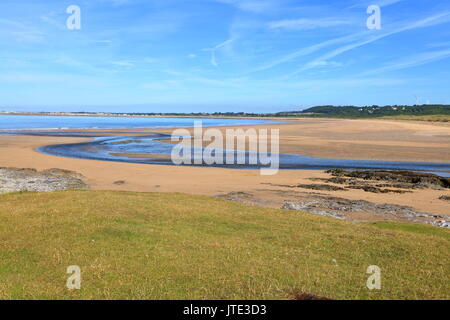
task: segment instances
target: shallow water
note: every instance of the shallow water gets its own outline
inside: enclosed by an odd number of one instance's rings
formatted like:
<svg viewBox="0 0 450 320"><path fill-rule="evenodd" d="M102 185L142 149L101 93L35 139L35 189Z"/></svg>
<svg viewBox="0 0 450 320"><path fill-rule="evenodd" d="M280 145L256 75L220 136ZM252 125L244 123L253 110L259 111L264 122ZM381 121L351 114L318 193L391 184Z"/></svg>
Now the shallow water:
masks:
<svg viewBox="0 0 450 320"><path fill-rule="evenodd" d="M169 128L192 127L194 122L201 120L204 126L225 126L269 123L269 121L248 119L239 119L187 118L170 118L148 117L117 117L83 116L32 116L10 115L0 115L0 131L21 130L38 130L77 129L127 129L150 128Z"/></svg>
<svg viewBox="0 0 450 320"><path fill-rule="evenodd" d="M0 116L0 134L18 134L75 137L92 137L92 141L83 143L45 146L38 148L38 151L51 155L74 158L153 164L173 165L169 158L174 144L162 141L171 138L167 135L151 133L151 128L193 127L194 121L202 120L204 126L223 126L274 123L269 121L238 119L220 119L166 118L120 117L96 117L34 116ZM306 156L290 154L279 154L280 169L315 169L320 170L340 168L349 169L372 169L405 170L431 172L443 176L450 176L450 163L403 162L393 161L378 161L316 158ZM136 132L139 136L129 137L120 132L108 132L116 136L101 137L94 132L57 131L49 132L41 131L53 128L86 129L127 129L148 128L148 132ZM245 164L237 165L216 164L211 166L218 167L256 169L264 166L260 164L256 165L248 164L250 153L244 153L246 160ZM119 156L115 154L137 155L132 157ZM243 152L233 151L235 157ZM138 158L140 154L148 155L144 158ZM149 158L149 155L159 155L155 158ZM160 158L165 155L166 160Z"/></svg>
<svg viewBox="0 0 450 320"><path fill-rule="evenodd" d="M170 135L158 134L150 134L132 137L126 136L104 137L95 137L92 141L83 143L45 146L38 149L41 152L52 155L67 157L98 160L116 161L136 163L158 164L173 165L169 158L174 144L164 142L164 139L170 139ZM450 171L450 163L444 163L409 162L387 161L350 160L342 159L326 159L290 154L279 154L280 169L313 169L322 170L339 168L348 169L371 169L404 170L432 172L444 176L450 176L446 171ZM260 164L256 165L250 165L248 160L250 153L245 153L246 164L237 165L215 164L210 166L217 167L257 169L265 166ZM138 155L165 155L168 159L154 158L139 158ZM131 158L123 156L119 156L114 154L124 154L137 156ZM241 152L233 151L235 158ZM191 148L192 154L195 148Z"/></svg>

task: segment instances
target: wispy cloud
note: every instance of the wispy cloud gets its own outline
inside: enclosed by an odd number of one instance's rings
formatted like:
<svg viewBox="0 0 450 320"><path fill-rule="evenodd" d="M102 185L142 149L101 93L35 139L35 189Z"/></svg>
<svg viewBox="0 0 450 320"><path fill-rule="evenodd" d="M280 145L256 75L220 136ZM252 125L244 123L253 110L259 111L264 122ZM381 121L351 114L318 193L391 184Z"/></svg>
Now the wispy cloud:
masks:
<svg viewBox="0 0 450 320"><path fill-rule="evenodd" d="M99 0L102 2L109 3L107 4L112 4L114 6L119 6L128 5L136 1L132 0Z"/></svg>
<svg viewBox="0 0 450 320"><path fill-rule="evenodd" d="M280 0L213 0L220 3L222 3L232 5L240 9L240 10L252 12L257 13L268 11L275 8L279 6L280 2Z"/></svg>
<svg viewBox="0 0 450 320"><path fill-rule="evenodd" d="M429 43L427 47L431 48L446 47L450 47L450 41L445 41L443 42L435 42L430 44Z"/></svg>
<svg viewBox="0 0 450 320"><path fill-rule="evenodd" d="M218 63L216 57L216 51L221 49L226 48L229 50L231 45L236 39L237 38L231 38L219 44L212 48L207 48L203 49L203 50L212 52L211 53L211 57L210 62L213 66L218 67L219 64Z"/></svg>
<svg viewBox="0 0 450 320"><path fill-rule="evenodd" d="M69 94L62 88L71 87L72 100L85 104L100 103L104 106L119 103L146 103L150 101L180 101L194 105L198 102L211 106L210 101L217 101L232 108L247 101L254 106L245 110L260 110L260 101L283 109L287 105L333 103L402 103L406 93L417 92L438 102L448 98L447 79L450 60L449 28L450 2L429 3L424 0L321 0L78 0L82 13L83 29L76 31L66 29L66 4L51 0L28 0L14 1L0 1L0 104L10 103L65 104ZM382 6L382 30L368 30L365 25L368 16L366 9L370 3ZM381 87L384 94L378 95Z"/></svg>
<svg viewBox="0 0 450 320"><path fill-rule="evenodd" d="M111 40L97 40L94 42L104 44L110 44L114 42Z"/></svg>
<svg viewBox="0 0 450 320"><path fill-rule="evenodd" d="M434 25L444 23L450 22L450 12L444 13L428 17L424 19L418 21L396 29L392 31L386 32L379 35L369 37L369 38L344 46L340 47L329 52L311 61L298 70L289 75L294 75L299 73L303 71L311 69L318 65L318 63L322 61L326 61L339 55L349 51L374 42L383 38L403 32L415 29Z"/></svg>
<svg viewBox="0 0 450 320"><path fill-rule="evenodd" d="M79 59L76 59L67 55L64 54L52 59L54 63L70 67L78 72L80 71L96 73L109 73L114 71L112 69L102 68L98 67L91 63L83 61Z"/></svg>
<svg viewBox="0 0 450 320"><path fill-rule="evenodd" d="M67 87L76 86L88 87L97 86L103 86L111 83L111 79L101 79L97 77L64 73L48 73L10 72L6 73L0 74L0 83L38 84L44 84L48 85L57 84L62 84Z"/></svg>
<svg viewBox="0 0 450 320"><path fill-rule="evenodd" d="M324 18L322 19L297 19L285 20L277 21L269 23L269 28L272 29L295 30L309 30L319 28L340 26L341 25L348 25L352 23L351 21L343 19L333 18Z"/></svg>
<svg viewBox="0 0 450 320"><path fill-rule="evenodd" d="M127 61L124 60L120 61L112 61L111 64L116 66L123 67L128 67L128 68L136 66L135 65L135 63L131 61Z"/></svg>
<svg viewBox="0 0 450 320"><path fill-rule="evenodd" d="M267 70L277 66L281 64L289 62L300 57L308 55L318 51L329 46L347 42L354 40L362 36L365 32L363 33L359 33L341 37L329 40L307 47L301 49L291 53L283 56L275 60L269 62L263 65L252 70L251 73L256 72Z"/></svg>
<svg viewBox="0 0 450 320"><path fill-rule="evenodd" d="M388 64L382 67L371 70L362 74L378 74L384 72L392 71L414 67L430 63L450 57L450 49L446 50L443 50L423 53L411 56L405 59Z"/></svg>
<svg viewBox="0 0 450 320"><path fill-rule="evenodd" d="M359 2L355 4L350 7L350 8L361 7L366 7L373 4L377 5L381 7L384 7L392 5L393 5L406 0L379 0L375 2L371 0L369 1L357 1Z"/></svg>
<svg viewBox="0 0 450 320"><path fill-rule="evenodd" d="M2 25L4 27L0 27L0 32L3 32L5 36L12 37L15 41L20 42L40 42L44 41L45 34L41 31L35 27L17 21L6 19L0 19L0 26Z"/></svg>

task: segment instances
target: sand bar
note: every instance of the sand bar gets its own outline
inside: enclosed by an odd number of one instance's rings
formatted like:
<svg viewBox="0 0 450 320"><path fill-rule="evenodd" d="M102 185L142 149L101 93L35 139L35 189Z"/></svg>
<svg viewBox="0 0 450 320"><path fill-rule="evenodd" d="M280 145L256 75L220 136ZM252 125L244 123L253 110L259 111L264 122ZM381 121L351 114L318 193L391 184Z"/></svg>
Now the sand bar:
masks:
<svg viewBox="0 0 450 320"><path fill-rule="evenodd" d="M266 190L287 190L286 188L267 185L272 184L285 185L311 183L310 178L324 178L329 176L322 171L308 170L284 170L273 176L261 176L258 170L243 170L215 168L183 167L99 161L57 157L39 153L35 149L44 145L84 142L91 139L82 138L0 135L0 167L14 167L43 169L58 168L75 171L84 175L88 184L95 190L120 190L150 192L177 192L208 195L214 195L238 191L248 192ZM280 128L280 152L295 153L316 157L370 160L410 161L450 162L450 124L401 121L319 119L297 119L285 124L246 126L242 128ZM441 214L450 215L450 204L438 198L443 195L450 195L449 190L437 190L428 189L402 194L373 194L362 190L342 191L320 191L320 193L356 200L362 199L377 203L388 203L411 206L419 210ZM171 133L170 129L148 129L141 131ZM122 180L126 182L118 186L113 182Z"/></svg>

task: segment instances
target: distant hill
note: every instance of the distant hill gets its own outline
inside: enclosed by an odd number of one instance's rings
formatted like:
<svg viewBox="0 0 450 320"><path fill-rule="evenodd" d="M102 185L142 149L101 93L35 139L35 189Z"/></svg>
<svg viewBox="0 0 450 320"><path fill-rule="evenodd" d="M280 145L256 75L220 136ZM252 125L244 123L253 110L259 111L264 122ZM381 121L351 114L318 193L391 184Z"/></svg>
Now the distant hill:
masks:
<svg viewBox="0 0 450 320"><path fill-rule="evenodd" d="M404 106L392 105L394 106L369 106L365 107L347 106L317 106L300 111L280 112L275 115L280 116L299 116L322 117L356 118L388 117L391 116L415 116L438 115L450 115L450 105L426 105Z"/></svg>
<svg viewBox="0 0 450 320"><path fill-rule="evenodd" d="M316 106L304 110L280 112L276 113L259 113L237 112L221 112L209 113L205 112L189 113L174 113L152 112L129 113L95 112L14 112L0 111L0 114L44 115L68 115L72 116L76 115L83 116L158 116L205 117L256 117L260 118L269 117L307 117L350 118L377 118L386 117L396 119L434 121L441 121L450 122L450 105L419 105L409 106L403 105L381 106L366 106L362 107L352 106L335 106L327 105L325 106Z"/></svg>

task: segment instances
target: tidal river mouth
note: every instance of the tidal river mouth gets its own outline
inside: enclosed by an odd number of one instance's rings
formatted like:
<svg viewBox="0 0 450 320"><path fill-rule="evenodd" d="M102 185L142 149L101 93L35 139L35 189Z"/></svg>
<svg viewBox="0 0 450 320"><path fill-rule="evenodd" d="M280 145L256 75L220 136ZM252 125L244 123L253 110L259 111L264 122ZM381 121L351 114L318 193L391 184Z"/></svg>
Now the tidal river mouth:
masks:
<svg viewBox="0 0 450 320"><path fill-rule="evenodd" d="M136 132L137 136L121 136L119 132L114 132L115 136L99 136L94 133L70 132L24 132L23 134L54 136L83 137L89 137L93 139L88 142L45 146L38 148L40 152L51 155L74 158L110 161L150 164L173 165L170 157L174 144L165 141L170 139L171 135L147 132L149 133ZM339 168L353 170L363 169L384 170L399 170L418 171L434 173L446 177L450 176L450 163L407 162L334 159L315 158L296 154L279 154L279 169L310 169L323 170ZM265 165L250 165L248 160L251 154L247 152L232 151L236 160L237 155L243 153L246 159L245 164L215 164L211 165L201 164L194 166L207 166L240 169L259 169Z"/></svg>
<svg viewBox="0 0 450 320"><path fill-rule="evenodd" d="M149 164L174 165L170 157L174 144L167 142L170 136L164 134L148 132L128 132L132 130L154 128L175 128L192 127L194 121L202 121L203 127L254 125L279 123L274 121L246 119L182 118L123 117L77 116L42 116L0 115L0 134L14 134L71 137L91 137L92 141L81 143L43 146L37 149L43 153L62 157ZM279 154L279 169L312 169L323 170L339 168L353 170L364 169L383 170L403 170L429 172L448 177L450 173L450 163L405 162L391 161L377 161L315 158L296 154ZM209 165L201 164L195 166L208 166L241 169L259 169L265 165L250 165L248 159L255 154L232 151L235 157L245 155L245 164L222 165L218 164ZM93 129L103 129L102 133L93 131ZM192 149L197 152L202 150Z"/></svg>

